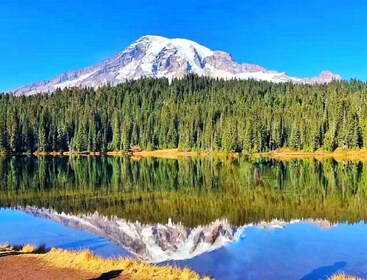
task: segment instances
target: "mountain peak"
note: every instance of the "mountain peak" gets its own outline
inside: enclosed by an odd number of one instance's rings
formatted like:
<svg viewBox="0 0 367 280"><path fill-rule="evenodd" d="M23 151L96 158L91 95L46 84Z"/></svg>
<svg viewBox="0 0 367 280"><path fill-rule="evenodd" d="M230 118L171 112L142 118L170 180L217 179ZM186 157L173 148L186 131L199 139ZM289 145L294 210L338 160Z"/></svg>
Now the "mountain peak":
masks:
<svg viewBox="0 0 367 280"><path fill-rule="evenodd" d="M337 80L341 80L341 76L337 74L335 74L329 71L322 71L320 75L318 76L317 77L325 79Z"/></svg>
<svg viewBox="0 0 367 280"><path fill-rule="evenodd" d="M156 40L168 40L168 38L162 36L156 35L145 35L141 37L136 41L146 40L145 39L153 41Z"/></svg>
<svg viewBox="0 0 367 280"><path fill-rule="evenodd" d="M108 83L112 85L115 85L124 81L144 77L154 77L156 78L165 77L169 79L180 78L190 73L194 73L200 76L229 79L247 79L264 80L274 82L317 83L326 83L336 79L340 79L340 76L325 71L315 78L305 79L291 78L284 73L280 73L273 71L269 71L257 65L251 64L240 64L234 61L230 54L222 51L214 51L193 41L180 38L176 38L170 39L165 37L154 35L147 35L138 39L123 51L111 58L92 66L68 72L55 77L53 79L32 84L12 91L16 94L23 94L27 95L42 92L52 92L58 88L73 87L73 86L82 87L98 87Z"/></svg>
<svg viewBox="0 0 367 280"><path fill-rule="evenodd" d="M312 78L310 78L304 79L304 82L312 84L322 84L329 83L333 81L338 81L342 79L340 75L332 73L332 72L323 70L319 75Z"/></svg>

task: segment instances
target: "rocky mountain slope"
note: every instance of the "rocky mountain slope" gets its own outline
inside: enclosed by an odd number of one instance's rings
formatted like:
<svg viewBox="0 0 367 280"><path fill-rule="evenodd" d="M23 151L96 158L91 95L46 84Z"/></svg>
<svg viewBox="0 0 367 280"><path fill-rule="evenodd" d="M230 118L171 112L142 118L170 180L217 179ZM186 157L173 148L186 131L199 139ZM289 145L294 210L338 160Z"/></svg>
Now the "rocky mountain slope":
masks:
<svg viewBox="0 0 367 280"><path fill-rule="evenodd" d="M241 79L252 79L276 82L289 82L315 84L316 83L327 83L332 81L341 79L340 75L335 75L324 70L318 77L303 79L286 76L286 74L273 71L269 71L257 65L236 63L228 53L220 51L213 51L199 44L189 40L183 39L170 39L158 36L144 36L136 41L123 51L111 58L92 66L68 72L55 77L51 80L34 83L11 91L16 94L23 94L27 95L42 92L52 92L58 88L73 87L97 87L107 84L115 85L124 81L144 77L165 77L169 79L176 78L180 78L189 73L193 73L203 76L218 78L230 79L234 78Z"/></svg>

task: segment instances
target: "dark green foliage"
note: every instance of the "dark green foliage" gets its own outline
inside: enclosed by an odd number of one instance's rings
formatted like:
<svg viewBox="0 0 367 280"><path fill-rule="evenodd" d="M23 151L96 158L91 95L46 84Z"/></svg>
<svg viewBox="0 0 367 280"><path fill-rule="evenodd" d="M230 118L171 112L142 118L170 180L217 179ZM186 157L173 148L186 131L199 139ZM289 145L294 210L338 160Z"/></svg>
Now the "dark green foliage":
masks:
<svg viewBox="0 0 367 280"><path fill-rule="evenodd" d="M367 85L358 81L342 82L334 82L328 85L313 85L277 84L253 81L225 81L190 75L181 80L173 80L170 84L167 79L142 79L121 84L115 87L105 86L96 90L90 88L57 90L53 95L41 94L26 97L22 96L0 95L0 151L13 152L56 151L106 151L127 150L133 145L138 145L144 149L178 148L187 150L260 152L284 148L313 151L321 148L332 151L339 147L351 149L367 146Z"/></svg>
<svg viewBox="0 0 367 280"><path fill-rule="evenodd" d="M303 218L326 219L332 222L367 222L367 164L359 162L337 162L331 159L327 159L320 162L316 160L293 160L286 162L263 159L249 159L241 158L234 160L206 157L191 159L184 158L177 160L143 159L138 161L123 157L47 157L16 156L0 158L0 207L15 207L31 205L40 208L53 208L58 211L73 214L98 212L109 217L114 216L147 224L166 223L170 217L176 222L182 222L189 227L208 224L222 217L228 218L234 226L274 219L290 220Z"/></svg>

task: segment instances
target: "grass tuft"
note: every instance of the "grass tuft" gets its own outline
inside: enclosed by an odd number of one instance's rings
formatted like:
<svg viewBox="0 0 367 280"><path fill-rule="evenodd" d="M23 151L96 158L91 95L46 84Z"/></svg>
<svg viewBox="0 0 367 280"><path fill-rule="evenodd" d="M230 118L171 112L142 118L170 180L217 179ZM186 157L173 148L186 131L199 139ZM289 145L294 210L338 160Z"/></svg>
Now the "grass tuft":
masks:
<svg viewBox="0 0 367 280"><path fill-rule="evenodd" d="M22 253L34 253L37 249L36 247L28 244L24 245L20 251Z"/></svg>
<svg viewBox="0 0 367 280"><path fill-rule="evenodd" d="M338 273L340 274L336 274L329 278L329 280L362 280L362 278L360 278L352 276L348 276L343 273Z"/></svg>
<svg viewBox="0 0 367 280"><path fill-rule="evenodd" d="M46 253L46 248L45 244L42 244L38 246L37 247L29 244L25 244L27 245L22 246L21 250L18 250L22 253L26 253L41 254Z"/></svg>
<svg viewBox="0 0 367 280"><path fill-rule="evenodd" d="M41 254L46 252L46 249L45 244L42 244L37 247L29 244L25 244L27 245L0 245L0 252L15 252L23 254Z"/></svg>

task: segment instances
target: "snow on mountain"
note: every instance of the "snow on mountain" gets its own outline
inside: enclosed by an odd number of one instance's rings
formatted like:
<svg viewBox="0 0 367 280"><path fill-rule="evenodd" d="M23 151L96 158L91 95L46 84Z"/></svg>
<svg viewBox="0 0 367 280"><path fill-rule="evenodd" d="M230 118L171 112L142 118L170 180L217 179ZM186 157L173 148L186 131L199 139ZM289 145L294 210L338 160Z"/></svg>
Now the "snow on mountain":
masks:
<svg viewBox="0 0 367 280"><path fill-rule="evenodd" d="M141 260L156 263L172 260L180 260L189 259L202 254L213 251L222 247L229 243L234 242L245 237L245 230L250 227L256 227L268 230L282 229L289 224L300 223L310 223L314 224L323 230L330 228L332 224L325 220L294 220L288 223L280 220L274 220L270 222L263 222L255 224L249 224L238 227L234 227L225 219L215 221L207 225L201 225L194 228L188 228L181 224L175 224L170 221L166 224L145 225L138 222L131 222L115 217L107 218L96 213L92 214L84 214L74 215L57 212L51 209L44 208L40 209L28 206L26 207L20 207L17 209L33 216L51 220L68 227L92 233L98 236L103 237L121 246L137 258Z"/></svg>
<svg viewBox="0 0 367 280"><path fill-rule="evenodd" d="M314 84L320 84L329 83L333 81L334 80L340 80L342 79L340 75L337 75L332 73L328 71L322 71L320 75L316 76L317 77L303 79L303 80L305 83Z"/></svg>
<svg viewBox="0 0 367 280"><path fill-rule="evenodd" d="M320 83L327 83L335 79L340 81L341 77L328 72L324 72L319 76L313 78L303 79L290 77L285 74L267 70L257 65L236 63L229 54L221 51L213 51L195 42L184 39L170 39L159 36L143 36L123 51L111 58L92 66L68 72L55 77L51 80L34 83L11 91L16 94L23 94L27 95L42 92L52 92L58 88L75 87L97 87L107 84L115 85L124 81L144 77L165 77L169 79L182 77L189 73L193 73L203 76L218 78L230 79L234 78L241 79L252 79L269 81L274 82L284 82L307 83L311 84Z"/></svg>

